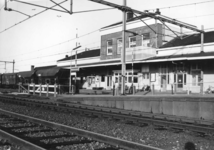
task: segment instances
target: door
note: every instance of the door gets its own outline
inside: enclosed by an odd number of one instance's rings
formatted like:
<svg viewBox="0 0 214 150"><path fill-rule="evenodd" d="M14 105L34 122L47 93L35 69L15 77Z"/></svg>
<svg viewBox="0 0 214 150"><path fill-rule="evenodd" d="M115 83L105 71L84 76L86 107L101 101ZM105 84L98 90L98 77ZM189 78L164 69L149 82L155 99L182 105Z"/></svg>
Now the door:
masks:
<svg viewBox="0 0 214 150"><path fill-rule="evenodd" d="M177 91L182 91L183 89L183 74L177 74Z"/></svg>
<svg viewBox="0 0 214 150"><path fill-rule="evenodd" d="M166 91L167 86L167 82L166 75L161 75L161 87L162 91Z"/></svg>
<svg viewBox="0 0 214 150"><path fill-rule="evenodd" d="M109 89L110 91L112 84L112 76L107 76L107 89Z"/></svg>

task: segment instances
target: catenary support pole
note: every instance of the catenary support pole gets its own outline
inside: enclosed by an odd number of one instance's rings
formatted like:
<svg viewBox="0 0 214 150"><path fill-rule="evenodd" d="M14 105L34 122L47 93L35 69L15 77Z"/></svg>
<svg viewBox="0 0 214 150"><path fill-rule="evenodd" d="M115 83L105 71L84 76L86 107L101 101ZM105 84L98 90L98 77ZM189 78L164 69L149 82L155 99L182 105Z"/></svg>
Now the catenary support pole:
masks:
<svg viewBox="0 0 214 150"><path fill-rule="evenodd" d="M202 31L201 35L201 52L204 52L204 34ZM204 30L204 26L202 24L201 29L203 31Z"/></svg>
<svg viewBox="0 0 214 150"><path fill-rule="evenodd" d="M7 0L5 0L5 10L7 10Z"/></svg>
<svg viewBox="0 0 214 150"><path fill-rule="evenodd" d="M14 59L13 62L13 72L14 74L15 63Z"/></svg>
<svg viewBox="0 0 214 150"><path fill-rule="evenodd" d="M155 34L156 38L155 36L156 42L155 43L155 47L158 48L158 26L157 19L155 19L156 33Z"/></svg>
<svg viewBox="0 0 214 150"><path fill-rule="evenodd" d="M123 21L122 37L122 49L123 47L122 52L121 58L122 70L122 78L121 82L122 80L121 85L121 95L125 95L125 85L126 69L126 65L125 60L126 62L125 58L126 54L126 39L125 35L126 36L125 32L126 28L126 11L123 11L122 19ZM123 5L126 6L126 0L123 0Z"/></svg>
<svg viewBox="0 0 214 150"><path fill-rule="evenodd" d="M70 14L74 13L73 12L73 0L70 0Z"/></svg>

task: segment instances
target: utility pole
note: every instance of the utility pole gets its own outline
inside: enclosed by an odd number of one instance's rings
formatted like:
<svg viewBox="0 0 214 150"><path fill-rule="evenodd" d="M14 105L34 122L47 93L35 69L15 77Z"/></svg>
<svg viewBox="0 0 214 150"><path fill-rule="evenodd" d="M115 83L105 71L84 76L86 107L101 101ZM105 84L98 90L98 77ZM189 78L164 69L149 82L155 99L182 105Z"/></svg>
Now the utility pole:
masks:
<svg viewBox="0 0 214 150"><path fill-rule="evenodd" d="M123 23L122 36L122 53L121 57L122 71L122 76L121 91L121 95L125 95L125 87L126 71L126 59L125 61L126 55L126 33L125 35L126 27L126 12L124 9L122 16ZM126 0L123 0L123 5L126 6Z"/></svg>
<svg viewBox="0 0 214 150"><path fill-rule="evenodd" d="M5 63L5 74L6 72L6 67L7 63L13 63L12 73L13 72L14 74L15 66L15 60L11 61L13 62L9 61L0 61L0 63Z"/></svg>
<svg viewBox="0 0 214 150"><path fill-rule="evenodd" d="M15 61L13 59L13 72L14 74L15 65Z"/></svg>
<svg viewBox="0 0 214 150"><path fill-rule="evenodd" d="M78 47L78 28L76 28L76 47ZM77 50L76 48L75 61L75 68L77 68ZM77 83L77 78L76 80L77 76L77 72L76 71L75 78L75 86L78 86L76 85Z"/></svg>

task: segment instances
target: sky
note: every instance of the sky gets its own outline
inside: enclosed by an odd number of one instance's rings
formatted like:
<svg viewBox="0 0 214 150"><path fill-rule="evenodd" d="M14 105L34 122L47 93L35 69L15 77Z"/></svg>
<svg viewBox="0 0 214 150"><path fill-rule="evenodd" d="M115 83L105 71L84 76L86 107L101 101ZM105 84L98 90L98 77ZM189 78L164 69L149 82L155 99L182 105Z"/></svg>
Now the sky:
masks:
<svg viewBox="0 0 214 150"><path fill-rule="evenodd" d="M92 49L100 46L100 36L99 29L116 22L122 21L122 12L117 9L111 9L99 11L80 13L75 13L77 12L107 8L112 8L107 6L86 0L73 0L73 15L66 13L50 10L47 11L29 19L28 16L32 16L37 13L45 9L34 6L24 4L14 1L9 1L7 7L20 12L20 13L13 11L4 11L4 0L0 0L0 69L0 73L12 73L12 63L6 63L6 67L2 61L8 61L10 62L15 61L15 72L29 71L32 64L36 67L52 65L56 65L56 61L65 57L65 55L71 55L71 50L76 47L76 43L80 43L81 47L77 50L79 52L87 48ZM127 0L127 5L131 8L142 11L147 10L154 12L156 8L160 9L162 15L170 17L191 24L195 25L200 29L202 24L206 30L214 30L214 0L148 0L150 1L142 0ZM50 0L19 0L47 7L50 7L54 5ZM106 1L121 5L123 4L123 0L106 0ZM68 0L61 5L69 10L70 8L70 0ZM64 0L55 0L55 2L61 2ZM59 6L54 8L62 10ZM20 14L22 13L26 14L27 15ZM76 52L72 52L73 55Z"/></svg>

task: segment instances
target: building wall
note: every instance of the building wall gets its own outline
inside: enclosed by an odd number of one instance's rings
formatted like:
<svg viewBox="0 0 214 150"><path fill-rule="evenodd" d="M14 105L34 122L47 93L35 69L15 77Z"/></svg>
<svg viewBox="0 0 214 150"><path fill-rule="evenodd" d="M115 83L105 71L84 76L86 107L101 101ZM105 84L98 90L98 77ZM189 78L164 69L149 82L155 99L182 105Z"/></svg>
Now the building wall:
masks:
<svg viewBox="0 0 214 150"><path fill-rule="evenodd" d="M123 38L122 37L122 33L121 31L119 32L111 33L106 35L102 35L101 38L101 51L100 55L101 55L100 59L102 60L116 58L120 58L120 54L117 53L117 39ZM138 36L144 34L149 33L150 37L150 41L151 47L155 48L156 46L156 41L155 34L150 28L146 26L142 26L137 28L131 29L128 31L134 32L138 34L137 37L137 46L142 46L142 36ZM113 42L113 54L111 55L107 55L107 42L108 40L112 40ZM127 33L126 34L126 48L130 47L129 46L129 37L134 36L134 33L129 33L131 32ZM158 46L159 48L162 44L162 36L158 36ZM158 24L158 33L162 33L162 25L160 24ZM149 26L151 27L151 28L156 31L156 25L154 24Z"/></svg>

